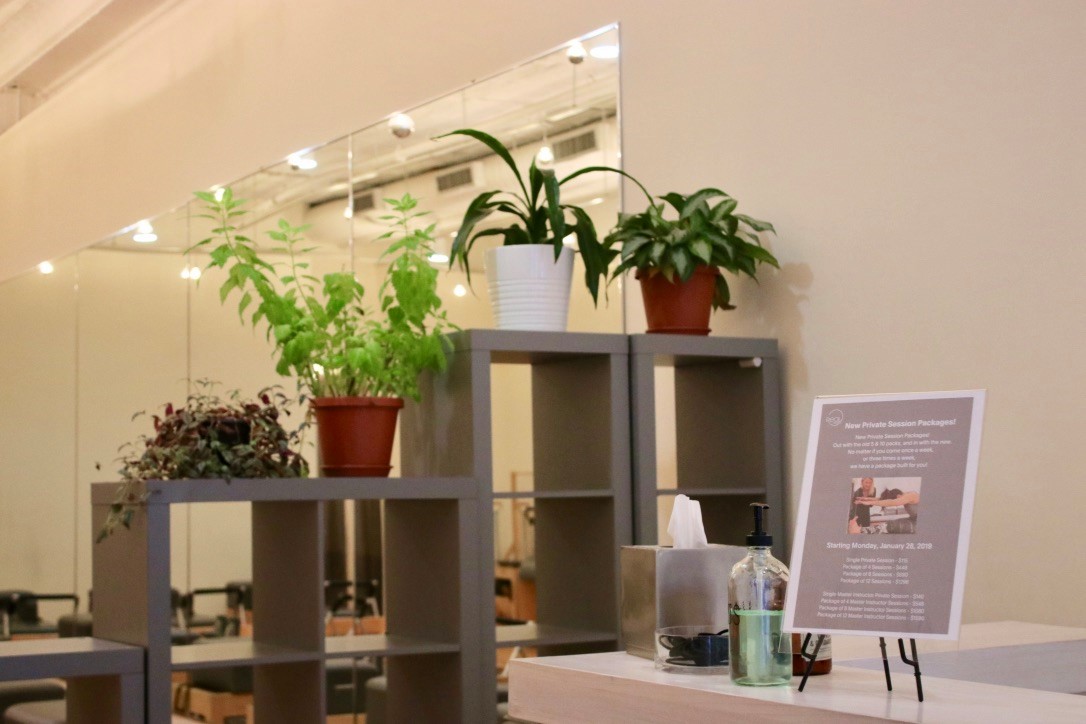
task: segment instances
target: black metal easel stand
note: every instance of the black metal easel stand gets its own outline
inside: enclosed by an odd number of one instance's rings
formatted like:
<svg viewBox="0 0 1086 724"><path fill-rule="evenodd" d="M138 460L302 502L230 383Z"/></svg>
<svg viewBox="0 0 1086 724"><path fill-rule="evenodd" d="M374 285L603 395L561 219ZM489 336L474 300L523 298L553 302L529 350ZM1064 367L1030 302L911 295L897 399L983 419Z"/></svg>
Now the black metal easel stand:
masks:
<svg viewBox="0 0 1086 724"><path fill-rule="evenodd" d="M919 703L924 701L922 682L915 639L909 639L910 643L912 658L907 657L905 649L904 639L898 638L899 655L905 664L913 667ZM808 648L812 635L808 633L804 638L800 654L807 662L798 690L803 691L814 665L816 658L825 638L822 634L818 635L813 651L808 654ZM879 643L881 651L884 671L888 692L893 690L884 637L879 637Z"/></svg>

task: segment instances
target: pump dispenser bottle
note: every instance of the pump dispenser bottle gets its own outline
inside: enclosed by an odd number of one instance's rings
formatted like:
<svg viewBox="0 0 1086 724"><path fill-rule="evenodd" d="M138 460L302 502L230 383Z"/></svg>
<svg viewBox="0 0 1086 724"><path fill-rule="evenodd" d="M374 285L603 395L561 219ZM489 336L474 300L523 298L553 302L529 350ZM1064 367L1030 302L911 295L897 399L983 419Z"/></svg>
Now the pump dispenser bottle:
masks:
<svg viewBox="0 0 1086 724"><path fill-rule="evenodd" d="M765 518L769 506L764 503L753 503L755 529L747 538L748 555L732 568L728 584L729 608L730 678L739 685L766 686L789 684L792 674L791 638L782 631L784 602L789 575L787 567L771 555L772 537L765 532Z"/></svg>

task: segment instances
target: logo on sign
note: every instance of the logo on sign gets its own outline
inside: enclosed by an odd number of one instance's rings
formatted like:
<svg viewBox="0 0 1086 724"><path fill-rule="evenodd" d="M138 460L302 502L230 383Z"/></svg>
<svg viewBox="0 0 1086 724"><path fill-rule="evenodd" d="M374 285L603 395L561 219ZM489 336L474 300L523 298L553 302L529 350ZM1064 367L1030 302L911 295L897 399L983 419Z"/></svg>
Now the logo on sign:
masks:
<svg viewBox="0 0 1086 724"><path fill-rule="evenodd" d="M839 409L832 409L826 417L826 422L830 425L835 427L840 425L844 419L844 413Z"/></svg>

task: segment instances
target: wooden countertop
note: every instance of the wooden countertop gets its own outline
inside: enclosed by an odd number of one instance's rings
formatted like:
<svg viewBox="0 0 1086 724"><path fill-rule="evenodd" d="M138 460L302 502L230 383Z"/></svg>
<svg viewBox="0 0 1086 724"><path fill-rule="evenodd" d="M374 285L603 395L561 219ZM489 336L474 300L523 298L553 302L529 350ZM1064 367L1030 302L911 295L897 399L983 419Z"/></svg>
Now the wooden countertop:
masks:
<svg viewBox="0 0 1086 724"><path fill-rule="evenodd" d="M657 671L651 661L621 653L613 653L514 660L510 669L510 715L524 721L605 724L609 722L719 722L725 716L757 721L864 722L883 720L936 723L1023 721L1086 722L1086 696L962 680L970 674L968 665L953 678L923 675L925 702L918 702L911 675L895 673L895 692L886 692L882 671L848 666L845 661L878 657L877 639L837 636L833 637L835 667L831 675L812 678L803 694L795 686L758 688L736 686L725 676L676 675ZM1007 649L991 655L1006 665L1028 666L1036 679L1038 654L1049 643L1055 651L1063 642L1086 641L1086 629L1008 622L964 625L960 642L918 642L921 670L929 653L935 669L945 669L954 652L1020 646L1033 651L1032 657L1005 656ZM1084 678L1081 691L1086 691L1086 662L1070 678Z"/></svg>

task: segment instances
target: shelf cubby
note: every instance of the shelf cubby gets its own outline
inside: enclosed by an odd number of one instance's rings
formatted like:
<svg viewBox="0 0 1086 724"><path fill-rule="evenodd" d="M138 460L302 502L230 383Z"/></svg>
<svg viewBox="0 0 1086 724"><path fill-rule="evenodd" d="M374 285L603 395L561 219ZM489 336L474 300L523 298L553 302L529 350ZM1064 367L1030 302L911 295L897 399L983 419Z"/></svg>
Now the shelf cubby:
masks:
<svg viewBox="0 0 1086 724"><path fill-rule="evenodd" d="M478 590L476 487L463 478L349 479L149 481L144 514L134 516L131 529L118 531L94 548L95 628L100 637L146 648L146 722L170 722L170 672L241 666L252 667L256 722L323 722L326 705L325 665L329 659L384 656L389 684L387 706L399 721L426 721L435 712L431 697L416 695L420 691L441 693L444 716L472 722L479 719L478 698L467 694L479 688L477 660L482 611L464 597ZM170 646L170 505L178 503L250 502L253 544L253 637L182 646ZM388 635L325 637L324 552L326 501L350 498L385 501ZM105 521L116 484L98 484L93 491L95 529Z"/></svg>
<svg viewBox="0 0 1086 724"><path fill-rule="evenodd" d="M50 678L66 678L67 722L74 724L91 724L107 721L123 724L138 724L144 721L144 653L141 648L98 638L77 637L0 642L0 682Z"/></svg>
<svg viewBox="0 0 1086 724"><path fill-rule="evenodd" d="M782 484L780 396L780 362L776 340L668 335L631 335L630 340L631 417L636 541L642 544L657 544L659 506L670 506L668 498L682 492L700 501L709 542L740 544L751 519L745 507L757 500L765 500L776 513L770 517L771 533L782 535ZM675 397L676 487L659 488L657 449L658 396L655 371L661 367L673 369Z"/></svg>
<svg viewBox="0 0 1086 724"><path fill-rule="evenodd" d="M620 635L617 558L619 547L632 542L631 517L628 341L626 335L472 330L453 335L454 350L446 375L423 377L422 403L407 405L401 426L404 472L408 475L466 476L476 480L480 511L491 511L494 499L530 500L535 509L535 575L537 622L494 628L494 578L483 575L477 580L479 606L483 613L478 663L480 688L473 691L483 712L496 700L494 677L495 648L519 645L546 652L616 649ZM522 427L531 429L533 490L495 493L493 465L493 368L498 365L528 365L532 404ZM493 571L495 561L493 516L485 515L479 519L477 565L481 571Z"/></svg>

